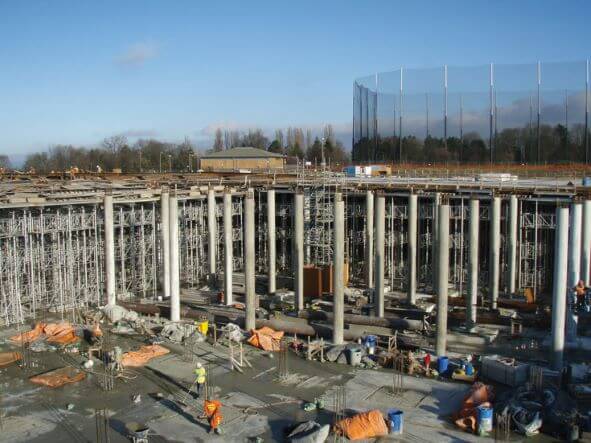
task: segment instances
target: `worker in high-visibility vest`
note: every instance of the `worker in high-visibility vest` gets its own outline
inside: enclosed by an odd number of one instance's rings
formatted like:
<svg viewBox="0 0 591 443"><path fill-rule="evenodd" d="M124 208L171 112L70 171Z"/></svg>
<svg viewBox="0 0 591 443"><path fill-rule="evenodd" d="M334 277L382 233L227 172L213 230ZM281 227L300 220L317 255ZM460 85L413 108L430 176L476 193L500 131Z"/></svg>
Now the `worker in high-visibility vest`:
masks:
<svg viewBox="0 0 591 443"><path fill-rule="evenodd" d="M194 371L196 378L195 380L197 397L200 397L200 393L206 381L206 371L202 364L198 362Z"/></svg>
<svg viewBox="0 0 591 443"><path fill-rule="evenodd" d="M220 435L221 433L220 425L222 421L221 407L221 403L217 400L205 400L204 405L204 411L205 415L209 421L210 427L209 432L215 432Z"/></svg>

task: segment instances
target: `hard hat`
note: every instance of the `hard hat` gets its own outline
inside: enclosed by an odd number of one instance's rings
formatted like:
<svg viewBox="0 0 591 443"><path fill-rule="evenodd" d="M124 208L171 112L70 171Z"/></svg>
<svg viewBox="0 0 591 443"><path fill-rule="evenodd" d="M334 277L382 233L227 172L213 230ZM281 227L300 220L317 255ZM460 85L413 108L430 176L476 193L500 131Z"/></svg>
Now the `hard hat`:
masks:
<svg viewBox="0 0 591 443"><path fill-rule="evenodd" d="M197 368L202 368L202 364L199 362L196 364Z"/></svg>

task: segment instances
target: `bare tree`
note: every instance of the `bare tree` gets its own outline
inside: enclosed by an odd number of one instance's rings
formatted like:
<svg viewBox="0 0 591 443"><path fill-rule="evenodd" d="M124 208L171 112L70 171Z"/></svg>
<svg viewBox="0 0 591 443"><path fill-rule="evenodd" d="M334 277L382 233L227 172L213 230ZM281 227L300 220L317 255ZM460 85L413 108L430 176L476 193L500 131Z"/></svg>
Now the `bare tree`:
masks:
<svg viewBox="0 0 591 443"><path fill-rule="evenodd" d="M217 128L215 132L215 138L213 148L214 151L222 151L224 148L224 143L222 131L220 128Z"/></svg>
<svg viewBox="0 0 591 443"><path fill-rule="evenodd" d="M126 137L122 135L116 135L104 139L102 145L113 154L117 154L123 147L127 145L128 142Z"/></svg>
<svg viewBox="0 0 591 443"><path fill-rule="evenodd" d="M6 170L11 168L11 165L9 157L6 155L0 155L0 169Z"/></svg>

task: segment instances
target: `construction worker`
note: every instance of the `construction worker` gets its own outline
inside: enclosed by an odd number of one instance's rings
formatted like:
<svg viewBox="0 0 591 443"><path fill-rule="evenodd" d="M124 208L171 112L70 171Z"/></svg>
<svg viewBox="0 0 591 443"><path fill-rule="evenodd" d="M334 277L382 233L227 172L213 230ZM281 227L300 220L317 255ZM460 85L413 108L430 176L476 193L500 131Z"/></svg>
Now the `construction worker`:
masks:
<svg viewBox="0 0 591 443"><path fill-rule="evenodd" d="M196 380L195 379L197 398L201 397L200 396L200 393L206 381L206 371L202 364L199 361L196 366L195 372Z"/></svg>
<svg viewBox="0 0 591 443"><path fill-rule="evenodd" d="M576 285L574 289L576 294L576 301L578 306L582 306L584 302L587 291L588 288L586 286L583 280L579 280L578 284Z"/></svg>
<svg viewBox="0 0 591 443"><path fill-rule="evenodd" d="M204 405L204 411L205 415L209 421L210 426L209 433L214 432L221 435L220 425L222 421L221 407L221 403L217 400L205 400Z"/></svg>

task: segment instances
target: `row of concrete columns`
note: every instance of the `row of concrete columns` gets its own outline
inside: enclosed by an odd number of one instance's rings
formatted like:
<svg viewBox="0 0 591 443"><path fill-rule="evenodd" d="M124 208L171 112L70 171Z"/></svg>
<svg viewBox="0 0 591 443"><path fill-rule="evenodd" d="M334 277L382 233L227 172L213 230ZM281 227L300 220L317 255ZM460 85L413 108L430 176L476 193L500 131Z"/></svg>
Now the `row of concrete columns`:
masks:
<svg viewBox="0 0 591 443"><path fill-rule="evenodd" d="M591 200L583 204L573 203L570 213L568 208L557 208L557 219L553 296L554 300L552 336L553 361L562 363L566 311L566 291L581 279L589 283L589 266L591 262ZM367 210L365 282L374 287L374 314L380 317L384 316L385 213L385 196L368 191L366 195ZM164 296L171 300L171 320L180 321L180 286L178 198L164 190L161 196L161 223ZM438 311L446 315L438 315L437 353L445 353L447 310L447 285L449 250L449 204L440 205L437 195L434 231L435 243L436 280ZM334 257L335 314L334 318L335 342L342 342L343 328L342 316L344 299L344 204L341 194L335 194ZM244 202L245 237L246 321L248 328L254 327L256 302L255 287L255 243L254 196L252 190L247 190ZM469 281L466 299L466 318L468 326L475 326L478 289L479 200L471 199L469 215ZM304 308L303 285L304 245L304 194L299 190L294 194L294 231L295 297L298 311ZM105 228L106 288L107 300L112 306L116 301L113 196L107 194L104 199ZM232 304L233 243L232 234L232 194L227 189L223 196L224 258L224 278L225 304ZM493 197L490 214L490 274L491 302L494 309L498 296L500 233L500 197ZM409 274L407 298L409 303L416 302L416 234L418 221L417 196L413 193L409 197L408 229L409 233ZM517 252L517 198L513 195L509 201L508 246L508 261L509 267L507 286L509 292L515 292ZM269 190L267 195L269 294L276 291L275 190ZM210 189L207 196L208 205L209 249L208 254L210 275L215 275L217 229L214 191Z"/></svg>

